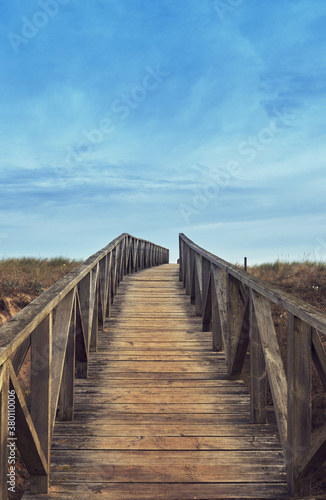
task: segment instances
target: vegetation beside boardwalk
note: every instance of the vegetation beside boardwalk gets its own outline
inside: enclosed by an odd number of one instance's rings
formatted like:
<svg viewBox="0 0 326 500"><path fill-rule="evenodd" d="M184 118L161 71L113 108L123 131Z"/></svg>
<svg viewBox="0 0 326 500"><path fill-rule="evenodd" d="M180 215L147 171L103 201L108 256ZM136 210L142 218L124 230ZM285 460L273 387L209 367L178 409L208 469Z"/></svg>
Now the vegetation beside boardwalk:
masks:
<svg viewBox="0 0 326 500"><path fill-rule="evenodd" d="M326 263L305 261L301 262L283 262L278 260L274 263L268 263L256 266L248 267L248 272L261 279L272 284L285 291L326 312Z"/></svg>
<svg viewBox="0 0 326 500"><path fill-rule="evenodd" d="M81 262L61 257L48 259L32 258L12 258L0 260L0 296L10 296L16 292L27 293L34 295L38 295L76 267Z"/></svg>
<svg viewBox="0 0 326 500"><path fill-rule="evenodd" d="M6 321L65 275L77 267L80 263L80 261L60 257L48 259L24 257L26 258L10 258L0 260L0 326Z"/></svg>

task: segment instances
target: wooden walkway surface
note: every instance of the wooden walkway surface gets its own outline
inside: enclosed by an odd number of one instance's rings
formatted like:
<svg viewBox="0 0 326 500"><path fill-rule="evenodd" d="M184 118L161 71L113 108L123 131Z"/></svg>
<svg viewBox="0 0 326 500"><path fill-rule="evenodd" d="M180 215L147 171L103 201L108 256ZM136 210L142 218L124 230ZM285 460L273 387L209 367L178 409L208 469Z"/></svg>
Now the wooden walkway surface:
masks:
<svg viewBox="0 0 326 500"><path fill-rule="evenodd" d="M202 324L178 280L178 265L168 264L125 277L118 290L111 316L99 338L99 351L91 355L89 379L76 381L75 398L75 421L71 423L56 423L52 447L50 495L33 496L25 494L26 499L50 499L54 498L84 500L100 498L116 500L160 500L247 498L283 498L287 493L284 461L281 448L268 425L250 425L249 395L242 381L228 381L224 356L211 350L211 333L202 333Z"/></svg>

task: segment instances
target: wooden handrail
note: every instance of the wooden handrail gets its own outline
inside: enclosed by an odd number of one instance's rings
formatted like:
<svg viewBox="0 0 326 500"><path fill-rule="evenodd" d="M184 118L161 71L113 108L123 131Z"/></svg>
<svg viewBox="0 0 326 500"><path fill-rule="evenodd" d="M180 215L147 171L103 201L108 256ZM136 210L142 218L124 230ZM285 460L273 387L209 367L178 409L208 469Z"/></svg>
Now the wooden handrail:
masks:
<svg viewBox="0 0 326 500"><path fill-rule="evenodd" d="M139 239L124 233L53 285L0 328L0 500L6 500L11 478L8 475L8 462L16 445L30 474L30 492L36 494L47 493L49 485L50 452L53 429L56 418L63 420L72 420L74 412L74 377L86 378L88 374L88 360L91 352L97 350L98 329L103 328L105 317L110 314L110 306L124 275L169 262L169 250L148 241ZM31 349L31 375L30 394L27 402L17 378L29 348Z"/></svg>
<svg viewBox="0 0 326 500"><path fill-rule="evenodd" d="M236 378L240 375L248 348L250 346L250 382L251 417L252 423L266 423L266 381L269 381L279 433L287 466L289 493L294 496L310 494L310 471L326 459L326 424L312 440L311 425L311 366L313 361L326 391L326 354L318 332L326 334L326 314L289 294L257 278L198 246L181 233L179 237L180 261L180 277L192 302L196 307L196 314L203 316L203 331L213 330L213 350L224 350L230 378ZM287 374L285 374L271 311L271 302L287 310L288 324L287 355Z"/></svg>

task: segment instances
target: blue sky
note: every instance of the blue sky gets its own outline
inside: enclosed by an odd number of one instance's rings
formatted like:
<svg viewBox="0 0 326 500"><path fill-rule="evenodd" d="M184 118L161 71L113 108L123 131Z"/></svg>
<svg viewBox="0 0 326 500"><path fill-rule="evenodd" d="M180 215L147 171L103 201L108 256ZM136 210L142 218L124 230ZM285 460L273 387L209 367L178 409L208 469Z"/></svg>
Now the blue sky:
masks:
<svg viewBox="0 0 326 500"><path fill-rule="evenodd" d="M302 0L64 0L1 0L0 5L0 118L1 184L0 257L18 255L86 257L104 246L120 233L127 232L171 248L171 262L177 259L178 233L183 232L200 245L232 262L241 262L246 255L249 263L308 257L319 260L326 260L326 117L326 2Z"/></svg>

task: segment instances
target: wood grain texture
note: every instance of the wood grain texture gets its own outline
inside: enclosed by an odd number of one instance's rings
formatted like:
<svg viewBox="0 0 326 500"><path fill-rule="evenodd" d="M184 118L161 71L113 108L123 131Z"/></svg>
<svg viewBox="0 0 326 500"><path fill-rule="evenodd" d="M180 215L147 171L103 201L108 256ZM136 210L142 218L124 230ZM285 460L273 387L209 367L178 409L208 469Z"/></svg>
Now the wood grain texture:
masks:
<svg viewBox="0 0 326 500"><path fill-rule="evenodd" d="M99 332L98 351L90 354L89 379L77 379L75 387L75 419L73 423L58 422L55 427L52 449L50 494L42 499L58 498L85 499L97 496L116 500L176 499L205 498L283 498L287 492L284 461L281 448L268 425L251 425L249 395L242 381L228 380L224 354L211 352L212 332L202 332L202 322L196 315L195 306L190 304L179 280L179 268L175 265L167 265L125 276L121 273L128 264L121 261L118 279L123 278L111 309L111 318L105 323L103 332ZM139 265L156 258L152 248L143 246L143 254ZM25 498L34 498L26 493Z"/></svg>

